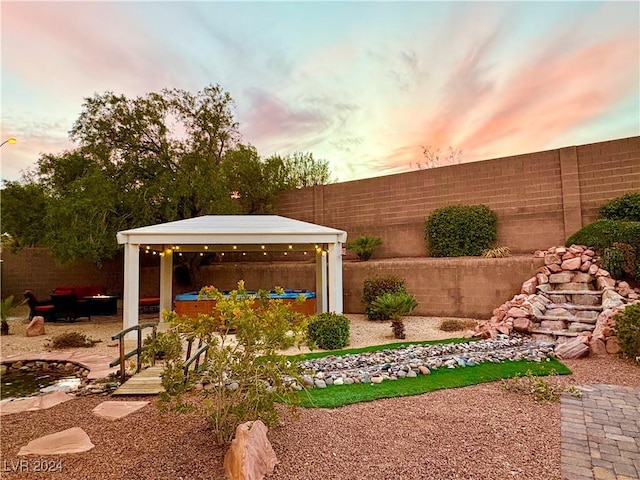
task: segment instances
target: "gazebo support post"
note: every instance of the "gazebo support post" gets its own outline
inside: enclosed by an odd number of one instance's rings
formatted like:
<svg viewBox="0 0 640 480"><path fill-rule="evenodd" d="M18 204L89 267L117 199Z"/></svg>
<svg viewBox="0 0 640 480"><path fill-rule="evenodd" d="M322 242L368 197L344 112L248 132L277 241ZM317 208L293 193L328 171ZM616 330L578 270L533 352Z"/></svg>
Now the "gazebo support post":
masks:
<svg viewBox="0 0 640 480"><path fill-rule="evenodd" d="M316 313L321 313L328 312L328 305L327 298L328 300L327 277L327 258L326 253L322 250L317 250L316 253L316 308Z"/></svg>
<svg viewBox="0 0 640 480"><path fill-rule="evenodd" d="M124 280L123 303L123 329L138 325L139 301L139 245L126 243L124 250ZM135 338L136 332L129 332L126 336L127 341Z"/></svg>
<svg viewBox="0 0 640 480"><path fill-rule="evenodd" d="M342 314L343 312L343 295L342 272L342 243L330 243L328 246L328 250L327 254L328 258L328 275L329 297L329 311L332 312Z"/></svg>
<svg viewBox="0 0 640 480"><path fill-rule="evenodd" d="M162 322L162 313L164 310L169 311L173 310L172 303L173 299L172 290L173 266L173 250L169 248L165 248L160 261L160 296L159 321Z"/></svg>

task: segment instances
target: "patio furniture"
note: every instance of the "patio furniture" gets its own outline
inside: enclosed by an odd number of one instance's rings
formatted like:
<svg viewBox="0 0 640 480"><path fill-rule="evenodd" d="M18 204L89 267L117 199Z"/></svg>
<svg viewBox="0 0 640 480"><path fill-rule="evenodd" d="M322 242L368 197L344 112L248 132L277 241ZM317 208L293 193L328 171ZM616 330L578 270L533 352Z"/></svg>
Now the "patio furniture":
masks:
<svg viewBox="0 0 640 480"><path fill-rule="evenodd" d="M118 297L114 295L94 295L92 296L86 296L82 299L87 302L89 312L93 315L117 315L117 301Z"/></svg>
<svg viewBox="0 0 640 480"><path fill-rule="evenodd" d="M61 319L68 321L74 321L78 318L83 317L87 317L90 321L91 315L88 302L84 300L78 301L74 293L68 293L66 294L52 294L51 296L54 308L54 317L56 320Z"/></svg>
<svg viewBox="0 0 640 480"><path fill-rule="evenodd" d="M159 311L160 299L159 297L143 297L139 299L139 313L150 313Z"/></svg>
<svg viewBox="0 0 640 480"><path fill-rule="evenodd" d="M34 293L30 290L26 290L23 294L25 298L30 309L29 316L30 322L34 316L40 316L44 317L45 321L50 321L55 319L54 312L54 306L51 300L42 301L38 301Z"/></svg>

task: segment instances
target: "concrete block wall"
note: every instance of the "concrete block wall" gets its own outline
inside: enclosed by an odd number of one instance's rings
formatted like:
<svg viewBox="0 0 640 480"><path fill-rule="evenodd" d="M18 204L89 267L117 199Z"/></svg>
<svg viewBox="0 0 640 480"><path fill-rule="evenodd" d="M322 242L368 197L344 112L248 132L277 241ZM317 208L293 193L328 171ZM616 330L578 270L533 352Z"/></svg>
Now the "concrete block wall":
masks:
<svg viewBox="0 0 640 480"><path fill-rule="evenodd" d="M424 227L427 217L434 209L453 204L485 204L495 211L498 217L498 245L508 245L513 252L526 253L553 245L563 244L566 238L594 218L600 205L605 201L630 191L640 191L640 136L625 139L457 165L283 192L276 212L281 215L346 230L350 241L364 234L382 237L383 243L373 258L425 256Z"/></svg>
<svg viewBox="0 0 640 480"><path fill-rule="evenodd" d="M600 206L607 201L629 192L640 192L640 137L630 138L581 146L577 147L577 153L579 160L579 177L582 220L583 225L593 222L597 217Z"/></svg>
<svg viewBox="0 0 640 480"><path fill-rule="evenodd" d="M54 289L58 286L89 285L104 285L108 293L121 295L123 282L123 270L122 255L111 261L106 261L100 269L88 262L78 262L71 265L64 265L57 262L47 248L26 248L18 252L12 252L8 249L3 249L2 253L1 274L1 292L2 298L13 294L16 300L22 300L24 290L31 289L38 298L47 299Z"/></svg>

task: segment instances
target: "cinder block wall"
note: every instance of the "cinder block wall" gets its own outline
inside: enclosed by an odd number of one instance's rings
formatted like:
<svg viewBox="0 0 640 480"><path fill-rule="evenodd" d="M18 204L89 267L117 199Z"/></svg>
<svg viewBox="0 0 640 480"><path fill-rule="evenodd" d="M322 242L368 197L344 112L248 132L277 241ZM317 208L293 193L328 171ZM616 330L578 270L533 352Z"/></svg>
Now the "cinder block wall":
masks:
<svg viewBox="0 0 640 480"><path fill-rule="evenodd" d="M498 217L498 245L508 245L514 252L525 253L563 243L567 237L595 218L600 205L606 201L627 192L640 191L640 137L630 138L432 169L284 192L280 198L277 211L281 215L345 230L351 240L365 234L381 237L384 244L376 251L375 258L424 256L426 252L424 240L424 225L427 217L434 209L453 204L485 204L495 211Z"/></svg>
<svg viewBox="0 0 640 480"><path fill-rule="evenodd" d="M101 269L88 262L77 262L72 265L64 265L57 262L47 248L27 248L15 253L5 248L2 252L1 275L1 292L2 298L13 294L16 300L22 299L24 290L29 289L33 291L38 298L47 299L55 287L60 286L87 285L104 285L108 293L121 295L123 280L123 269L122 256L104 263Z"/></svg>

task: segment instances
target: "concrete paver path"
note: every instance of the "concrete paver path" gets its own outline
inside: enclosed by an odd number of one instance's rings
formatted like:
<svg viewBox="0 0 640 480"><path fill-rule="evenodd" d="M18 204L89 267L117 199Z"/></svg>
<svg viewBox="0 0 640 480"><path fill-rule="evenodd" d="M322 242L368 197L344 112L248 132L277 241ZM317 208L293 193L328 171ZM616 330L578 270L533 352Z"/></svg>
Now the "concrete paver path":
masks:
<svg viewBox="0 0 640 480"><path fill-rule="evenodd" d="M584 394L579 398L564 394L561 400L562 480L640 480L640 388L611 385L589 385L578 387Z"/></svg>

